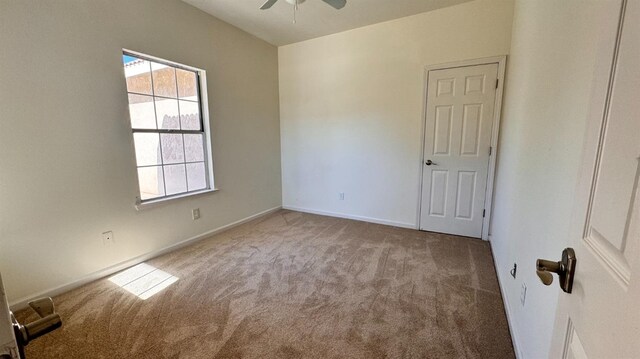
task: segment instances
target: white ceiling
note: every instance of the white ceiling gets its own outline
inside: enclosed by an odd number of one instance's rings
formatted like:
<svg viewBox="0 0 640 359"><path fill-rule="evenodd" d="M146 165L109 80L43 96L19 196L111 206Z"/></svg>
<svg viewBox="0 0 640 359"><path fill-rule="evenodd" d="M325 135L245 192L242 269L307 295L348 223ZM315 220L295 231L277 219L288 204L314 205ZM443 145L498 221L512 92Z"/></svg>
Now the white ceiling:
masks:
<svg viewBox="0 0 640 359"><path fill-rule="evenodd" d="M433 10L466 2L472 0L347 0L347 4L342 10L336 10L320 0L307 0L299 6L297 14L297 23L293 25L293 6L284 0L279 0L271 9L265 10L258 9L267 0L182 0L220 19L246 31L272 44L279 46L340 32L364 26Z"/></svg>

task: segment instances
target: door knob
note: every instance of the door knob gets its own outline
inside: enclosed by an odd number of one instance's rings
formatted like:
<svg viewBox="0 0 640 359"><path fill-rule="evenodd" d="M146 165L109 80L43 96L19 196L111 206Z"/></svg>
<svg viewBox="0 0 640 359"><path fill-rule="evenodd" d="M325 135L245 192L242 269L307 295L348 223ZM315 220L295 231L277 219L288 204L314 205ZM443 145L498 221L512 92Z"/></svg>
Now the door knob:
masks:
<svg viewBox="0 0 640 359"><path fill-rule="evenodd" d="M559 278L559 284L562 290L567 293L571 293L575 271L576 263L575 251L571 248L565 248L562 253L562 261L557 262L541 259L536 260L536 273L544 285L550 285L553 281L553 277L551 273L556 273Z"/></svg>
<svg viewBox="0 0 640 359"><path fill-rule="evenodd" d="M24 325L20 324L13 315L13 313L11 313L13 324L14 333L16 337L21 355L24 359L24 348L29 342L62 326L62 321L59 315L55 311L55 309L52 298L46 297L30 302L29 305L39 315L40 319L37 320Z"/></svg>
<svg viewBox="0 0 640 359"><path fill-rule="evenodd" d="M50 315L55 313L55 307L53 301L50 297L44 297L46 298L41 298L28 303L31 308L42 318Z"/></svg>
<svg viewBox="0 0 640 359"><path fill-rule="evenodd" d="M550 285L553 281L553 277L551 273L547 271L543 270L536 270L536 273L544 285Z"/></svg>
<svg viewBox="0 0 640 359"><path fill-rule="evenodd" d="M437 164L431 161L433 160L428 160L424 163L428 166L435 165Z"/></svg>

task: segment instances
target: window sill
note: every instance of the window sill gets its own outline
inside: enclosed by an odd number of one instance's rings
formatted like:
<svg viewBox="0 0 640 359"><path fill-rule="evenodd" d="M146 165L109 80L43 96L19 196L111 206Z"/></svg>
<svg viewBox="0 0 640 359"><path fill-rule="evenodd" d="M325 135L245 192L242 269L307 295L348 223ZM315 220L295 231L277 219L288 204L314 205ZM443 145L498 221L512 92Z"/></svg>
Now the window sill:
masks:
<svg viewBox="0 0 640 359"><path fill-rule="evenodd" d="M207 194L213 193L219 191L218 187L213 189L208 189L200 191L187 193L158 199L150 200L142 202L136 202L135 207L138 212L145 209L157 207L180 199L190 198Z"/></svg>

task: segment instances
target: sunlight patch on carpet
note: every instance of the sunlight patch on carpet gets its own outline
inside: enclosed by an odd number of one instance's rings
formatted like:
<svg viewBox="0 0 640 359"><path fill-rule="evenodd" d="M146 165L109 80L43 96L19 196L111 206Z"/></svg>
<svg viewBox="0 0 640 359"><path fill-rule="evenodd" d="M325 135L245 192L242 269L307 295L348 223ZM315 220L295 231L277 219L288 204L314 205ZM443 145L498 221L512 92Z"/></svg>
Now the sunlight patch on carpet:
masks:
<svg viewBox="0 0 640 359"><path fill-rule="evenodd" d="M146 263L145 262L125 270L109 278L110 281L125 290L135 295L141 299L145 300L158 293L180 279Z"/></svg>

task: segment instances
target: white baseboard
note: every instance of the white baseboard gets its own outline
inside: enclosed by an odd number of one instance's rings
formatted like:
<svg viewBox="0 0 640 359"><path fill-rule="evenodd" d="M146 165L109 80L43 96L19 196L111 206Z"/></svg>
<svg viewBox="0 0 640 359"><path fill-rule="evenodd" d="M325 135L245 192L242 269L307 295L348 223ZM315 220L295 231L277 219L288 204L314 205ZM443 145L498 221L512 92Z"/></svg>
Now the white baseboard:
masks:
<svg viewBox="0 0 640 359"><path fill-rule="evenodd" d="M173 251L194 243L248 222L270 214L282 208L281 206L272 208L228 224L211 230L163 248L144 254L92 273L72 282L56 287L13 301L10 305L11 310L16 311L27 307L29 302L35 299L45 297L52 297L66 292L91 282L110 275L137 264Z"/></svg>
<svg viewBox="0 0 640 359"><path fill-rule="evenodd" d="M355 220L373 223L405 228L416 229L416 225L411 223L407 223L392 221L381 219L363 216L353 215L343 213L318 210L313 209L290 206L283 205L283 209L314 214Z"/></svg>
<svg viewBox="0 0 640 359"><path fill-rule="evenodd" d="M504 280L501 274L502 273L500 269L502 267L494 254L493 247L493 242L491 241L491 237L489 234L488 239L491 247L494 264L495 267L499 285L503 299L507 320L509 327L515 354L517 359L524 358L519 348L519 337L515 328L513 321L513 315L511 312L509 304L511 302L506 291L504 285L503 287Z"/></svg>

